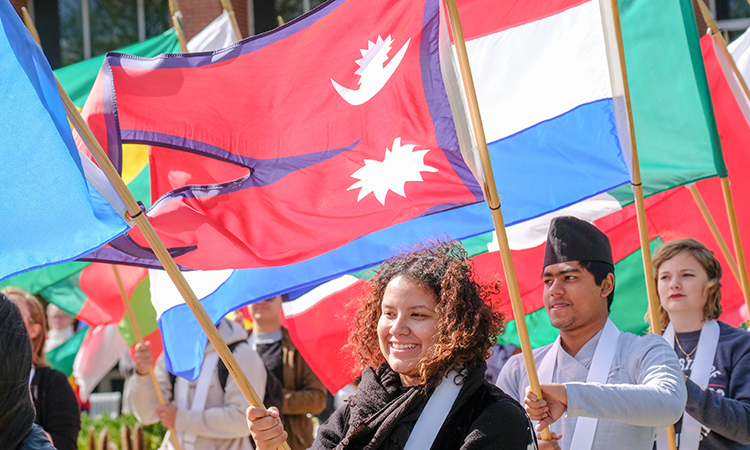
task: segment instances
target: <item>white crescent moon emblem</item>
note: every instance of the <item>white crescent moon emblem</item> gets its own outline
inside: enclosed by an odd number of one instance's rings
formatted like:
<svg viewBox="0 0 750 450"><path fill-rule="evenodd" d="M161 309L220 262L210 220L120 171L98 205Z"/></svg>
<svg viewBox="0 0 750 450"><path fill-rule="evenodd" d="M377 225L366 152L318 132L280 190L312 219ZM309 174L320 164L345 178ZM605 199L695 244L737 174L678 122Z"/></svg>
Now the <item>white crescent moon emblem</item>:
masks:
<svg viewBox="0 0 750 450"><path fill-rule="evenodd" d="M359 89L353 90L342 86L331 79L333 86L342 98L350 104L355 106L360 105L368 101L381 90L393 74L402 60L410 42L410 38L402 48L401 48L390 62L379 70L368 72L361 77Z"/></svg>

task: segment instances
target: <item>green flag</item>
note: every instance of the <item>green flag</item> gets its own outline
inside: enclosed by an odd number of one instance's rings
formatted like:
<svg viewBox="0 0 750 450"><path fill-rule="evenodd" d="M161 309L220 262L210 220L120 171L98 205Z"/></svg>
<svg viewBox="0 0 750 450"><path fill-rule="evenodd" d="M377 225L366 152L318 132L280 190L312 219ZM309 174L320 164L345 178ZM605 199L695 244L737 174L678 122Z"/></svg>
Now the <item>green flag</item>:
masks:
<svg viewBox="0 0 750 450"><path fill-rule="evenodd" d="M93 58L58 69L53 72L76 106L82 108L86 100L104 61L105 53ZM152 57L164 53L177 53L181 51L174 28L170 28L162 34L141 42L136 43L114 50L116 52L145 57Z"/></svg>
<svg viewBox="0 0 750 450"><path fill-rule="evenodd" d="M728 175L723 158L702 56L693 6L690 0L668 1L620 0L622 34L633 118L644 193L646 197L675 187L706 178ZM633 202L633 193L628 185L609 191L622 205Z"/></svg>

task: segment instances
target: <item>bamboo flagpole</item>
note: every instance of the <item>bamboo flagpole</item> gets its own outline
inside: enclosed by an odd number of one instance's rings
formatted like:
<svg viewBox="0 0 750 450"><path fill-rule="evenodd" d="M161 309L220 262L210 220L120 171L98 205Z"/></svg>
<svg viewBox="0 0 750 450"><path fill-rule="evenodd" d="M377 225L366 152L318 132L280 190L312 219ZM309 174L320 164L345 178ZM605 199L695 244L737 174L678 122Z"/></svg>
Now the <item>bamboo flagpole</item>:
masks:
<svg viewBox="0 0 750 450"><path fill-rule="evenodd" d="M728 264L734 276L741 288L743 288L742 282L740 278L738 267L730 251L704 201L700 192L694 184L693 184L688 188L691 193L704 218L720 248L720 249Z"/></svg>
<svg viewBox="0 0 750 450"><path fill-rule="evenodd" d="M610 5L617 47L618 56L621 73L630 136L632 163L632 179L631 183L634 194L640 244L643 262L649 308L649 313L652 333L661 335L661 320L659 308L659 302L653 270L645 206L637 147L625 59L618 0L611 0ZM677 450L674 426L668 426L667 433L668 446L670 450Z"/></svg>
<svg viewBox="0 0 750 450"><path fill-rule="evenodd" d="M171 20L177 36L180 47L182 53L188 53L187 44L180 20L182 16L177 0L168 0L168 5L169 7Z"/></svg>
<svg viewBox="0 0 750 450"><path fill-rule="evenodd" d="M206 334L209 340L221 358L243 395L250 405L264 407L263 402L249 381L190 286L185 279L168 251L144 213L105 153L76 107L60 83L56 79L58 89L67 117L82 139L119 198L127 209L127 220L136 224L158 259ZM288 443L284 442L279 448L283 450L291 450ZM29 17L27 25L31 30L35 28Z"/></svg>
<svg viewBox="0 0 750 450"><path fill-rule="evenodd" d="M721 177L720 179L728 217L732 239L740 277L741 288L743 292L746 306L750 311L750 280L748 277L747 267L736 214L730 183L728 177ZM698 0L698 4L704 18L709 25L712 33L718 43L724 57L728 62L732 68L734 74L741 86L745 95L746 100L750 101L750 91L744 78L737 67L735 62L728 50L726 42L708 8L702 0Z"/></svg>
<svg viewBox="0 0 750 450"><path fill-rule="evenodd" d="M182 13L178 10L172 17L172 22L175 29L180 47L182 53L188 53L186 41L179 18Z"/></svg>
<svg viewBox="0 0 750 450"><path fill-rule="evenodd" d="M462 80L466 94L472 126L476 139L482 167L482 171L485 179L484 188L487 203L492 213L493 222L498 239L502 263L510 296L511 302L528 377L531 390L539 400L543 397L530 342L522 303L502 214L500 200L495 183L482 122L467 53L465 41L457 6L456 0L446 0L451 31L456 48ZM541 433L542 439L547 441L551 440L550 428L545 428Z"/></svg>
<svg viewBox="0 0 750 450"><path fill-rule="evenodd" d="M264 407L263 403L212 322L156 232L126 186L80 114L58 81L58 86L63 102L67 116L93 155L95 160L120 198L127 208L129 220L134 221L182 296L186 303L193 313L243 394L250 405ZM284 450L291 450L285 441L280 448Z"/></svg>
<svg viewBox="0 0 750 450"><path fill-rule="evenodd" d="M118 269L116 265L112 264L112 268L114 272L124 307L134 333L137 343L142 344L144 343L143 337L133 309L130 297L126 291ZM153 385L159 405L163 406L167 404L162 393L152 367L148 369L148 375ZM170 432L171 441L176 450L182 450L178 440L176 432L173 427L167 428Z"/></svg>
<svg viewBox="0 0 750 450"><path fill-rule="evenodd" d="M41 49L41 43L40 38L36 29L34 25L33 26L33 21L26 7L25 6L21 8L24 22L32 37Z"/></svg>
<svg viewBox="0 0 750 450"><path fill-rule="evenodd" d="M238 41L242 39L242 35L231 3L231 0L221 0L222 6L224 10L228 12L237 40Z"/></svg>

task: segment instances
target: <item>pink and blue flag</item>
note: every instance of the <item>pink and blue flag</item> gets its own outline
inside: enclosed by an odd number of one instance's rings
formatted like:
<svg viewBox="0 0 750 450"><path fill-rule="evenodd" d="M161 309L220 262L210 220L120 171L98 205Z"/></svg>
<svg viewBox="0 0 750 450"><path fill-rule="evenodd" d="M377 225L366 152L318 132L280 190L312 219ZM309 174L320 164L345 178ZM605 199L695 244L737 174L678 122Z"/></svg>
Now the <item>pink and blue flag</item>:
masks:
<svg viewBox="0 0 750 450"><path fill-rule="evenodd" d="M0 264L0 280L39 267L77 259L100 247L128 229L126 223L98 189L105 190L106 182L94 164L81 158L75 145L51 68L40 48L33 40L10 3L0 1L0 167L0 206L3 212L0 216L0 244L3 254ZM98 176L95 186L86 178Z"/></svg>

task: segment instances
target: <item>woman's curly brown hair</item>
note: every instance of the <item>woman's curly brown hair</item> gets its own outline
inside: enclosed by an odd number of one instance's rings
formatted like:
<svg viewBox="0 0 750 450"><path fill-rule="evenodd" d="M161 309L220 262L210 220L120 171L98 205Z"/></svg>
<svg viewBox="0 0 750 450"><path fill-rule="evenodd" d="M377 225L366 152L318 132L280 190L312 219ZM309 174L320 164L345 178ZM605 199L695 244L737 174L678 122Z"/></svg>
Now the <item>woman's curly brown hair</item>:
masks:
<svg viewBox="0 0 750 450"><path fill-rule="evenodd" d="M433 293L437 302L438 324L438 334L435 342L419 365L419 376L428 387L436 386L450 369L463 368L470 372L482 361L489 357L489 349L497 342L497 338L504 330L504 314L495 311L490 304L490 297L499 294L499 282L481 285L475 281L472 263L468 259L468 255L459 242L429 242L418 246L410 252L385 262L370 281L362 299L358 299L359 305L351 331L347 347L353 350L359 371L367 366L379 367L385 360L380 350L377 330L384 293L389 282L398 276L407 277Z"/></svg>

